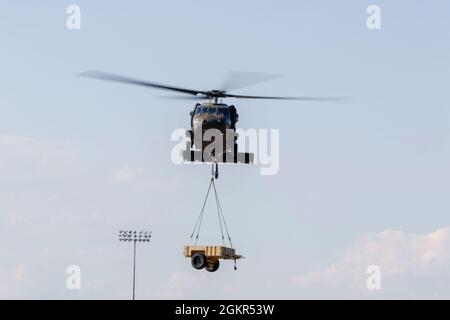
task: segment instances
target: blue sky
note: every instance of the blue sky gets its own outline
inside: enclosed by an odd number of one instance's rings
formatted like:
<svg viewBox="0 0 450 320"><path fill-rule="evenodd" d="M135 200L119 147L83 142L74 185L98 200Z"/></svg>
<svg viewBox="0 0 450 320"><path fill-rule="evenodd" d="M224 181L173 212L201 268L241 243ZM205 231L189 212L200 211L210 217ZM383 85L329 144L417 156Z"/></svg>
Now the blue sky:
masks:
<svg viewBox="0 0 450 320"><path fill-rule="evenodd" d="M449 189L450 131L449 91L450 41L449 1L394 1L248 1L138 1L122 3L106 1L44 1L33 3L0 1L1 62L0 83L0 223L2 245L0 249L0 298L129 298L131 249L116 240L117 231L124 228L151 229L154 235L152 242L138 248L138 298L381 298L450 297L450 291L440 284L450 277ZM202 89L215 89L229 70L257 71L285 75L281 79L236 91L243 94L353 96L355 100L346 104L235 100L240 115L239 128L280 129L280 172L274 176L260 176L258 166L224 166L217 184L236 247L247 257L236 272L227 263L215 274L194 271L181 252L197 217L209 178L208 166L174 165L170 160L170 133L177 128L188 128L192 103L161 99L162 92L74 77L92 68L164 83ZM370 292L365 286L367 264L381 265L383 290ZM65 287L67 265L78 264L82 271L82 290L72 292ZM366 8L373 3L381 6L382 30L372 32L366 28ZM72 3L81 6L82 30L66 30L66 7ZM211 239L218 233L212 202L208 213Z"/></svg>

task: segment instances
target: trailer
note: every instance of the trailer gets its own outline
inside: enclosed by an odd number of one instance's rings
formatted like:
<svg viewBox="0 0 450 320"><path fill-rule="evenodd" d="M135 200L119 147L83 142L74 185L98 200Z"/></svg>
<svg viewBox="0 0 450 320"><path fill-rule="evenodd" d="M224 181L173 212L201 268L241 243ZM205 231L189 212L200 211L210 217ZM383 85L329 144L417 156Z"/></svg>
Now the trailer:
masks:
<svg viewBox="0 0 450 320"><path fill-rule="evenodd" d="M193 268L198 270L205 269L209 272L214 272L218 270L220 265L220 260L234 260L234 269L237 270L236 265L236 261L244 257L237 254L234 248L222 208L219 199L214 180L218 178L218 169L217 162L212 164L211 171L211 177L209 187L203 202L203 205L192 232L190 236L189 241L184 247L184 254L185 258L190 258ZM216 204L218 220L220 228L222 244L220 245L215 244L211 245L196 245L199 239L201 226L205 211L206 204L211 191L214 195Z"/></svg>
<svg viewBox="0 0 450 320"><path fill-rule="evenodd" d="M235 249L233 248L222 246L201 246L193 245L195 246L186 245L184 248L184 256L187 258L191 258L191 264L195 269L200 270L204 268L209 272L213 272L217 271L220 265L219 260L234 260L235 265L234 267L236 270L236 260L243 258L241 255L237 255Z"/></svg>

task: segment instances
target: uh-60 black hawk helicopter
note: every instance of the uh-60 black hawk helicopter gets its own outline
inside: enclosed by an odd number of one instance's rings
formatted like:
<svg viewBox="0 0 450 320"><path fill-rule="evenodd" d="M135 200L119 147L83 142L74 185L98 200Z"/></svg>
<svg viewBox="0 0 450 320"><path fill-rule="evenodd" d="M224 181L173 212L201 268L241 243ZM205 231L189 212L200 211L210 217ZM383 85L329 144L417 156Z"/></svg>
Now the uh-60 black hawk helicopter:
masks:
<svg viewBox="0 0 450 320"><path fill-rule="evenodd" d="M87 71L79 75L86 77L141 86L171 91L189 95L181 98L196 99L200 100L207 99L208 101L194 104L194 108L190 113L190 120L191 130L186 131L189 142L183 152L183 160L188 161L194 161L211 162L216 164L216 179L218 174L217 163L253 163L254 154L238 151L236 125L238 118L236 106L223 103L223 98L252 99L291 100L310 101L338 101L346 98L334 97L296 97L262 96L230 94L229 91L273 79L280 76L259 73L239 72L234 72L224 84L224 89L218 90L195 90L140 80L100 71ZM214 133L209 138L203 139L209 130L221 135L223 146L219 148L207 148L217 138Z"/></svg>

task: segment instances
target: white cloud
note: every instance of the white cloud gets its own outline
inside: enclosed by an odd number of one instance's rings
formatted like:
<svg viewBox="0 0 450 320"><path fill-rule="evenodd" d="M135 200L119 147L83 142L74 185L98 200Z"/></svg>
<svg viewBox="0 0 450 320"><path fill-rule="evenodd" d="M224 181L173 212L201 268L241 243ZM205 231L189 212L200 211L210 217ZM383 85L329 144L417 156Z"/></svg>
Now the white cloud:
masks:
<svg viewBox="0 0 450 320"><path fill-rule="evenodd" d="M411 234L400 230L387 230L377 234L363 237L352 246L335 262L324 268L302 274L293 279L296 285L303 288L311 288L320 286L341 287L368 291L365 284L368 276L366 272L367 267L371 265L377 265L381 268L382 280L386 288L394 289L394 283L407 282L412 288L416 282L421 284L422 288L428 292L433 292L433 285L450 277L450 227L445 227L424 235ZM431 279L436 280L427 287L423 287L424 282Z"/></svg>
<svg viewBox="0 0 450 320"><path fill-rule="evenodd" d="M142 176L144 171L142 168L134 168L127 166L129 165L124 165L113 173L112 176L113 181L118 182L123 182L132 181Z"/></svg>

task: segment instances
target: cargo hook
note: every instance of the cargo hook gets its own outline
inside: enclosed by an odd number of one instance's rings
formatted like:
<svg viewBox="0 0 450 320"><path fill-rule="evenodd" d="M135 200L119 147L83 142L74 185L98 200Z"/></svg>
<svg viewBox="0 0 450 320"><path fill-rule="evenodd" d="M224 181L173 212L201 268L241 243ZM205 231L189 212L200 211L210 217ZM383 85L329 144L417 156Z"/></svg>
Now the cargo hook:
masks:
<svg viewBox="0 0 450 320"><path fill-rule="evenodd" d="M211 175L216 179L220 178L219 177L218 163L215 160L212 164Z"/></svg>

